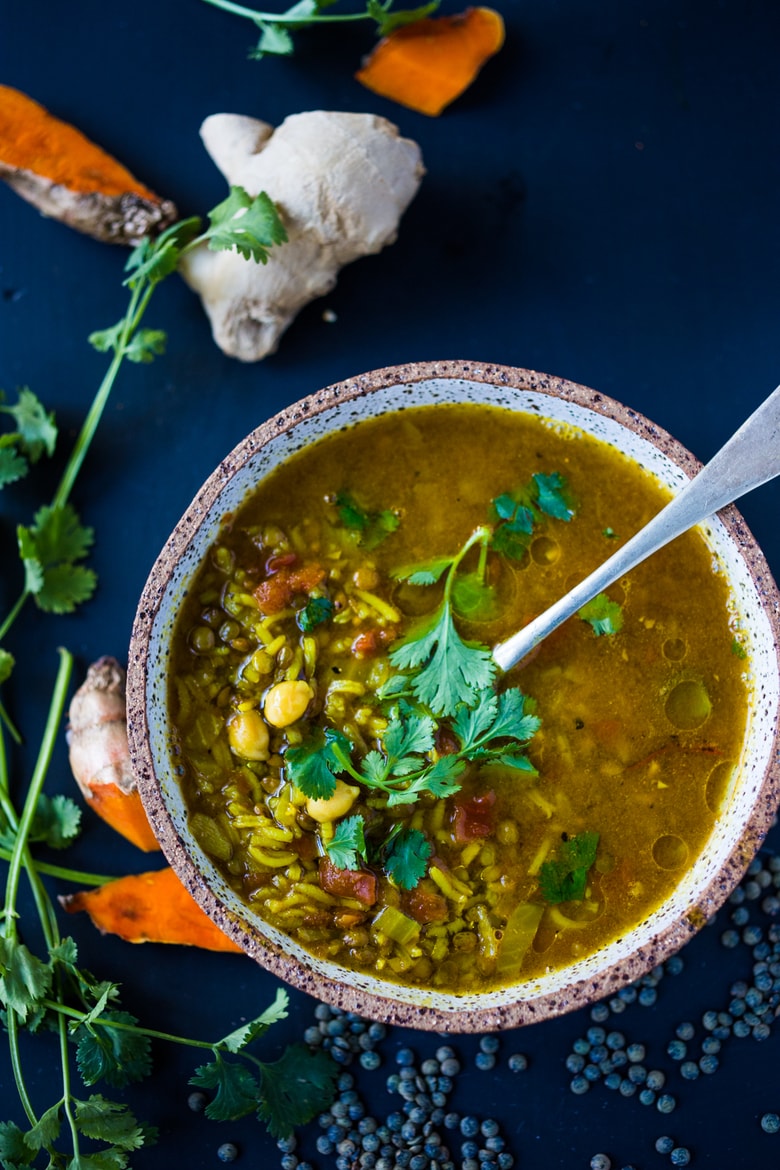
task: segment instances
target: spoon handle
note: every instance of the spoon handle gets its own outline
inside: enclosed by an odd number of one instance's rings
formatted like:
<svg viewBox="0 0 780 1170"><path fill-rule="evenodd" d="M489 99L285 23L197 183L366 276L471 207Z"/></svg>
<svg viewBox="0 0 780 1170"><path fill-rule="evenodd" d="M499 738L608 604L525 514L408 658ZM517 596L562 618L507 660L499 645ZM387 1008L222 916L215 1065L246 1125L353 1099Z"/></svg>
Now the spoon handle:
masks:
<svg viewBox="0 0 780 1170"><path fill-rule="evenodd" d="M493 658L503 671L509 670L560 624L575 613L586 603L671 540L743 495L780 474L780 386L755 411L716 454L653 519L593 572L551 607L493 650Z"/></svg>

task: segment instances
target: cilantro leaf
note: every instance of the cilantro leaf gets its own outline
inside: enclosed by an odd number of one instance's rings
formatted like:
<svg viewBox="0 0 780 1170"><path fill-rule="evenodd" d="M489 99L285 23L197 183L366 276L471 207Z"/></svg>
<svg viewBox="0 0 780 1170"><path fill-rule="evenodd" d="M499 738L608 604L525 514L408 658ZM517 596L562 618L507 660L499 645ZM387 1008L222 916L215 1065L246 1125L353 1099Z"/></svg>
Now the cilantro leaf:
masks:
<svg viewBox="0 0 780 1170"><path fill-rule="evenodd" d="M407 581L411 584L421 586L435 584L445 573L451 569L454 561L454 557L439 557L420 564L395 570L391 574L395 579Z"/></svg>
<svg viewBox="0 0 780 1170"><path fill-rule="evenodd" d="M620 604L609 599L606 594L600 593L590 601L580 608L578 615L582 620L590 624L596 636L607 635L613 635L621 630L623 623L623 614Z"/></svg>
<svg viewBox="0 0 780 1170"><path fill-rule="evenodd" d="M191 1085L214 1092L214 1096L205 1109L206 1116L214 1120L236 1120L253 1111L257 1105L259 1096L259 1085L256 1078L245 1065L232 1062L226 1062L218 1050L214 1050L215 1059L208 1064L198 1067L190 1080Z"/></svg>
<svg viewBox="0 0 780 1170"><path fill-rule="evenodd" d="M395 668L417 670L411 679L411 691L436 715L453 715L461 703L470 704L479 691L491 686L496 670L496 665L487 647L474 643L464 642L457 633L446 598L426 632L406 638L390 651L390 660Z"/></svg>
<svg viewBox="0 0 780 1170"><path fill-rule="evenodd" d="M569 522L575 514L574 507L565 478L559 472L554 472L549 475L537 473L532 477L536 488L536 501L541 511L554 518Z"/></svg>
<svg viewBox="0 0 780 1170"><path fill-rule="evenodd" d="M93 530L81 526L75 510L68 504L54 506L44 506L35 514L33 527L18 526L17 535L19 550L25 569L26 588L34 597L39 607L47 612L62 613L72 612L76 605L90 597L97 581L94 572L74 563L86 555L93 542Z"/></svg>
<svg viewBox="0 0 780 1170"><path fill-rule="evenodd" d="M41 1115L37 1122L24 1136L25 1143L36 1150L40 1150L56 1141L61 1129L61 1101Z"/></svg>
<svg viewBox="0 0 780 1170"><path fill-rule="evenodd" d="M365 510L349 494L341 493L335 498L339 521L343 527L357 534L359 545L368 550L373 549L398 528L400 521L396 513L388 509L372 512Z"/></svg>
<svg viewBox="0 0 780 1170"><path fill-rule="evenodd" d="M290 32L282 26L267 23L259 20L257 24L261 34L256 47L250 50L248 55L251 60L260 60L267 55L284 56L292 55L294 51L294 43Z"/></svg>
<svg viewBox="0 0 780 1170"><path fill-rule="evenodd" d="M22 1022L26 1020L30 1011L37 1006L50 990L52 979L52 968L32 953L26 945L6 936L0 936L0 1001L9 1010L13 1010Z"/></svg>
<svg viewBox="0 0 780 1170"><path fill-rule="evenodd" d="M76 1058L85 1085L91 1086L101 1079L113 1087L123 1087L130 1083L142 1080L151 1070L150 1038L124 1027L111 1028L111 1021L125 1025L137 1025L137 1019L129 1013L117 1009L103 1013L100 1022L94 1021L87 1027L79 1027L75 1033L78 1038Z"/></svg>
<svg viewBox="0 0 780 1170"><path fill-rule="evenodd" d="M296 624L305 634L331 618L334 608L333 602L327 596L315 596L310 598L305 607L296 614Z"/></svg>
<svg viewBox="0 0 780 1170"><path fill-rule="evenodd" d="M156 356L164 354L167 336L164 331L145 328L137 330L125 339L127 324L124 319L114 326L91 333L88 338L89 343L99 352L121 352L123 356L136 363L150 363Z"/></svg>
<svg viewBox="0 0 780 1170"><path fill-rule="evenodd" d="M17 404L13 405L5 405L0 398L0 412L11 415L17 427L16 434L3 436L7 440L14 440L30 462L35 464L44 452L50 456L53 454L57 437L57 429L53 412L47 412L35 394L27 387L23 387L18 392Z"/></svg>
<svg viewBox="0 0 780 1170"><path fill-rule="evenodd" d="M10 1122L0 1122L0 1164L10 1170L27 1170L27 1167L32 1167L37 1151L27 1142L25 1133L14 1123Z"/></svg>
<svg viewBox="0 0 780 1170"><path fill-rule="evenodd" d="M78 1128L85 1136L94 1140L106 1142L123 1150L133 1150L143 1146L149 1132L139 1124L127 1105L109 1100L98 1094L94 1094L84 1101L79 1100L75 1101L75 1117Z"/></svg>
<svg viewBox="0 0 780 1170"><path fill-rule="evenodd" d="M50 797L43 793L39 796L30 832L30 840L45 843L49 848L62 849L66 847L78 836L81 819L81 810L72 799L61 794Z"/></svg>
<svg viewBox="0 0 780 1170"><path fill-rule="evenodd" d="M543 862L539 871L539 884L542 895L550 904L583 899L587 881L588 872L595 860L599 839L599 833L591 831L587 831L565 839L558 850L556 858Z"/></svg>
<svg viewBox="0 0 780 1170"><path fill-rule="evenodd" d="M483 693L473 708L460 707L451 725L461 741L463 753L473 759L493 741L507 738L525 742L535 734L541 724L539 718L528 711L526 698L518 688L509 688L498 696L490 692Z"/></svg>
<svg viewBox="0 0 780 1170"><path fill-rule="evenodd" d="M406 786L391 790L388 795L388 807L394 807L398 805L414 803L421 793L427 792L438 798L448 797L460 790L459 778L465 770L465 762L459 756L450 754L442 756L420 771L416 776L412 777Z"/></svg>
<svg viewBox="0 0 780 1170"><path fill-rule="evenodd" d="M15 446L0 443L0 487L17 481L25 476L29 470L27 461Z"/></svg>
<svg viewBox="0 0 780 1170"><path fill-rule="evenodd" d="M399 707L395 717L389 723L382 738L382 742L389 759L392 773L399 774L419 765L419 760L409 758L415 755L425 755L433 750L435 739L435 721L429 716L418 713L403 705Z"/></svg>
<svg viewBox="0 0 780 1170"><path fill-rule="evenodd" d="M223 1046L231 1053L238 1053L251 1042L264 1034L272 1024L286 1018L288 1014L289 996L284 989L278 988L273 1003L262 1013L254 1019L242 1025L222 1039L219 1043L219 1047Z"/></svg>
<svg viewBox="0 0 780 1170"><path fill-rule="evenodd" d="M133 289L137 288L142 282L147 281L153 286L170 275L176 270L182 251L198 238L201 228L201 221L197 216L176 222L155 238L144 237L131 252L125 265L125 271L131 273L123 283Z"/></svg>
<svg viewBox="0 0 780 1170"><path fill-rule="evenodd" d="M364 832L364 822L362 816L354 815L343 819L336 824L332 838L324 843L329 858L338 869L357 870L366 859L366 846Z"/></svg>
<svg viewBox="0 0 780 1170"><path fill-rule="evenodd" d="M315 799L322 799L330 797L336 789L336 777L343 769L343 763L336 750L340 747L342 752L349 754L352 749L351 743L343 734L329 729L325 732L317 728L313 735L300 745L288 748L285 757L285 766L288 778L308 797Z"/></svg>
<svg viewBox="0 0 780 1170"><path fill-rule="evenodd" d="M404 890L412 890L425 874L432 851L432 846L426 835L417 829L405 827L392 836L384 852L384 867L391 879Z"/></svg>
<svg viewBox="0 0 780 1170"><path fill-rule="evenodd" d="M311 1052L305 1045L295 1044L288 1047L277 1062L262 1065L261 1100L257 1115L267 1126L270 1133L277 1139L288 1137L296 1127L307 1123L317 1114L326 1109L333 1099L339 1068L326 1052L321 1050Z"/></svg>
<svg viewBox="0 0 780 1170"><path fill-rule="evenodd" d="M261 192L253 198L241 187L231 186L229 196L209 213L210 226L204 234L209 249L219 251L235 249L244 259L265 264L268 260L270 247L287 242L287 233L274 204L265 192Z"/></svg>

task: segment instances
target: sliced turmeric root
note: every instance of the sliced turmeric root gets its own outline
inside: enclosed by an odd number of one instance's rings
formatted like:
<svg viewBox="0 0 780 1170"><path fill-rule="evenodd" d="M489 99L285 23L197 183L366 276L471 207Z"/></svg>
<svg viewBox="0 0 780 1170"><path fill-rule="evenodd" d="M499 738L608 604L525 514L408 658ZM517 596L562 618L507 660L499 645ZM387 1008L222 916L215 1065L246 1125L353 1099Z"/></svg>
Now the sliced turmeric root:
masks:
<svg viewBox="0 0 780 1170"><path fill-rule="evenodd" d="M60 897L59 902L68 913L86 911L94 925L103 933L113 934L131 943L153 942L189 945L216 951L241 953L241 948L223 933L194 900L171 868L164 868L156 871L124 876L94 889Z"/></svg>
<svg viewBox="0 0 780 1170"><path fill-rule="evenodd" d="M158 850L159 846L146 815L130 765L126 718L125 671L114 658L106 656L91 665L83 684L76 692L70 704L68 738L70 765L85 801L108 824L145 852Z"/></svg>
<svg viewBox="0 0 780 1170"><path fill-rule="evenodd" d="M435 116L467 89L487 60L502 48L505 33L503 20L499 12L479 6L458 15L422 19L396 29L380 42L355 76L358 81L371 91L424 114Z"/></svg>
<svg viewBox="0 0 780 1170"><path fill-rule="evenodd" d="M139 181L121 164L73 126L53 116L41 105L23 93L8 86L0 85L0 176L20 195L41 212L101 241L125 244L137 242L145 235L161 230L177 218L177 210L172 202L162 199Z"/></svg>

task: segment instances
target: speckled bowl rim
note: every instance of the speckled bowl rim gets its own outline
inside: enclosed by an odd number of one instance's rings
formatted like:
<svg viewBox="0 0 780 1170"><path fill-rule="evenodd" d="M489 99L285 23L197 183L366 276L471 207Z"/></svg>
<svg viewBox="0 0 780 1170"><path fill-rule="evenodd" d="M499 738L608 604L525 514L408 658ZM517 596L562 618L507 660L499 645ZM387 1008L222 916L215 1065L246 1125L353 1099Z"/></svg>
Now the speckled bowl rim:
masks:
<svg viewBox="0 0 780 1170"><path fill-rule="evenodd" d="M288 983L330 1004L380 1021L442 1032L482 1032L526 1025L590 1004L642 976L680 948L705 924L737 885L772 824L780 798L777 693L768 716L774 729L765 769L755 789L749 817L718 870L674 921L668 922L646 943L592 974L578 975L575 963L569 981L546 991L544 977L515 987L516 998L497 1003L490 995L420 997L422 1002L408 1002L387 982L363 976L357 986L339 975L339 969L304 956L289 954L292 944L277 933L277 940L267 937L262 926L232 909L211 885L219 885L212 866L184 836L175 823L162 790L149 740L149 679L154 667L150 649L152 630L176 567L233 476L269 441L293 431L300 421L393 387L411 390L421 382L451 380L501 388L510 394L527 391L567 402L609 419L649 442L682 473L681 482L693 476L701 466L694 456L662 428L608 396L568 380L525 369L468 361L435 361L386 367L325 387L270 418L245 438L211 474L174 530L153 567L138 606L129 649L127 701L131 760L143 803L164 855L200 906L249 956ZM773 644L764 653L780 678L780 597L766 561L737 509L731 505L717 515L749 574ZM607 955L614 943L602 949Z"/></svg>

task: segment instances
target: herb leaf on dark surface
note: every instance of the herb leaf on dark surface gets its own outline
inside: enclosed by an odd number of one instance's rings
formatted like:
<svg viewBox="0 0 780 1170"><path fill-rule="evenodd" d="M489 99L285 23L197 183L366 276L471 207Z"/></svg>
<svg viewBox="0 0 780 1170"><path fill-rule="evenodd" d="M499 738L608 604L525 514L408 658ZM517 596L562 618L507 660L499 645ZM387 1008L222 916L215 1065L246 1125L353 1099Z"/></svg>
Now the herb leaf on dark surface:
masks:
<svg viewBox="0 0 780 1170"><path fill-rule="evenodd" d="M332 1100L339 1071L338 1065L323 1051L310 1051L305 1045L293 1044L287 1048L280 1059L270 1064L261 1064L262 1077L258 1118L266 1124L272 1136L278 1139L288 1137L296 1127L305 1124L329 1105Z"/></svg>

